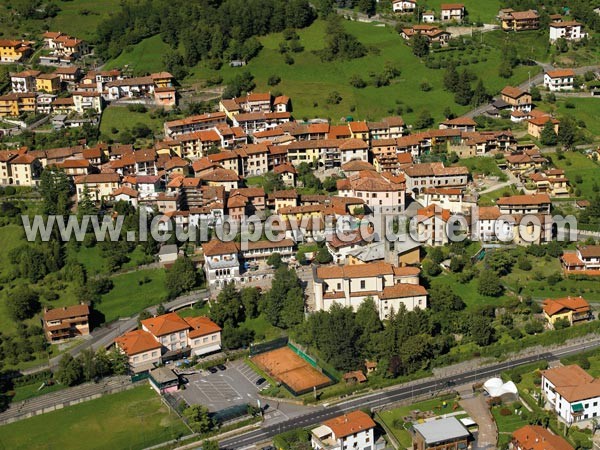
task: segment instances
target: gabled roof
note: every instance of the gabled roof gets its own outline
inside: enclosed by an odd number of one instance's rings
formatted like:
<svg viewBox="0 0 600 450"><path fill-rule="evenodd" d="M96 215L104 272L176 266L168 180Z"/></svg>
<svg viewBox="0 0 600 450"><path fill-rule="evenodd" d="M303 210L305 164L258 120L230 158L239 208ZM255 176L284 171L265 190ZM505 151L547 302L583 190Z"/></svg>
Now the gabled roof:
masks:
<svg viewBox="0 0 600 450"><path fill-rule="evenodd" d="M235 242L225 242L214 239L213 240L206 242L202 244L202 249L205 256L214 256L230 254L237 254L239 251L239 245Z"/></svg>
<svg viewBox="0 0 600 450"><path fill-rule="evenodd" d="M119 348L129 356L131 356L152 350L161 348L161 344L149 333L143 330L135 330L124 334L116 338L115 342Z"/></svg>
<svg viewBox="0 0 600 450"><path fill-rule="evenodd" d="M588 302L580 296L578 297L572 297L568 296L570 297L555 299L545 299L543 302L543 308L544 312L550 316L554 315L561 311L565 310L569 310L578 313L585 312L590 310L590 306Z"/></svg>
<svg viewBox="0 0 600 450"><path fill-rule="evenodd" d="M82 304L59 308L51 309L44 313L43 320L46 321L50 321L67 319L75 317L86 316L90 314L90 309L88 305L80 305Z"/></svg>
<svg viewBox="0 0 600 450"><path fill-rule="evenodd" d="M165 314L152 318L146 319L141 321L142 326L155 336L159 337L165 335L185 330L189 328L189 324L174 312L172 313Z"/></svg>
<svg viewBox="0 0 600 450"><path fill-rule="evenodd" d="M221 331L221 327L220 327L215 323L207 317L200 316L198 317L188 317L184 319L192 330L189 333L189 338L193 339L198 337L207 335L215 333Z"/></svg>
<svg viewBox="0 0 600 450"><path fill-rule="evenodd" d="M337 439L374 428L376 425L374 421L367 414L362 411L358 410L343 415L323 422L323 424L331 429Z"/></svg>
<svg viewBox="0 0 600 450"><path fill-rule="evenodd" d="M575 73L573 69L556 69L558 70L547 71L546 74L551 78L555 78L574 77Z"/></svg>
<svg viewBox="0 0 600 450"><path fill-rule="evenodd" d="M550 430L538 425L527 425L513 432L513 438L516 442L519 448L530 450L575 450L566 440L559 436L553 434Z"/></svg>
<svg viewBox="0 0 600 450"><path fill-rule="evenodd" d="M566 401L570 403L591 398L600 396L600 379L595 378L589 374L578 365L575 364L549 369L542 371L542 375L554 385L555 389Z"/></svg>
<svg viewBox="0 0 600 450"><path fill-rule="evenodd" d="M506 86L506 87L502 89L501 94L511 98L516 99L524 95L528 93L524 91L517 87L510 86Z"/></svg>
<svg viewBox="0 0 600 450"><path fill-rule="evenodd" d="M517 195L506 197L502 197L497 200L497 205L542 205L551 203L550 197L546 194L535 194L531 195Z"/></svg>

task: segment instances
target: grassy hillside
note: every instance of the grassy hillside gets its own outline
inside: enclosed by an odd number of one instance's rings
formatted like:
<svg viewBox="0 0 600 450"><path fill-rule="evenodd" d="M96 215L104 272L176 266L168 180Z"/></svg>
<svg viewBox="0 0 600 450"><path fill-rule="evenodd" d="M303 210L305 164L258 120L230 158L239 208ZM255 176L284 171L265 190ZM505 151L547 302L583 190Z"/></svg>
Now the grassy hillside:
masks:
<svg viewBox="0 0 600 450"><path fill-rule="evenodd" d="M464 4L471 22L476 22L481 21L485 23L495 23L495 18L497 15L500 8L500 2L497 0L464 0L460 3ZM441 9L439 5L450 2L443 0L426 0L424 3L426 9L433 9L439 15Z"/></svg>
<svg viewBox="0 0 600 450"><path fill-rule="evenodd" d="M161 71L164 67L162 61L163 55L168 51L169 47L162 41L161 36L157 35L146 39L134 46L126 47L121 55L113 60L109 61L105 66L106 69L118 68L122 68L127 64L134 74L143 74Z"/></svg>
<svg viewBox="0 0 600 450"><path fill-rule="evenodd" d="M168 440L175 439L189 433L182 422L163 405L155 392L146 385L128 391L111 395L32 418L3 426L0 447L14 449L86 448L91 449L122 449L145 448Z"/></svg>
<svg viewBox="0 0 600 450"><path fill-rule="evenodd" d="M0 32L3 38L10 38L25 37L39 34L47 30L59 31L70 34L83 39L90 39L94 36L97 25L121 4L121 0L76 0L55 2L60 9L56 17L43 20L23 19L17 15L14 8L16 0L0 0Z"/></svg>
<svg viewBox="0 0 600 450"><path fill-rule="evenodd" d="M287 65L279 51L279 43L283 41L281 34L272 34L261 39L264 46L258 57L249 62L247 69L254 75L258 90L280 91L292 97L296 118L326 117L336 121L350 114L357 119L376 119L394 112L399 105L403 106L403 114L410 123L422 109L428 109L436 120L441 120L444 107L449 106L457 115L471 108L454 105L453 95L442 89L443 69L437 70L427 68L422 61L413 55L411 50L397 32L389 27L353 22L344 22L344 26L364 44L378 50L363 58L346 61L324 62L312 51L323 48L325 23L317 20L311 27L298 32L304 52L292 54L295 61L294 65ZM529 69L535 74L535 68L517 67L511 80L502 79L497 75L501 52L495 47L482 50L476 54L461 55L452 51L444 53L445 58L455 57L461 60L477 57L478 62L464 66L484 79L487 89L494 93L500 91L506 84L522 82L527 79ZM388 86L377 88L371 86L361 89L350 87L349 78L357 74L368 80L370 72L381 73L387 60L401 67L402 74ZM218 73L202 65L192 70L187 83L203 80ZM242 70L224 65L219 72L226 82ZM341 93L342 101L336 105L326 104L326 98L333 90ZM266 82L271 75L278 75L282 81L275 87L269 87ZM433 87L429 92L423 92L420 86L425 80Z"/></svg>

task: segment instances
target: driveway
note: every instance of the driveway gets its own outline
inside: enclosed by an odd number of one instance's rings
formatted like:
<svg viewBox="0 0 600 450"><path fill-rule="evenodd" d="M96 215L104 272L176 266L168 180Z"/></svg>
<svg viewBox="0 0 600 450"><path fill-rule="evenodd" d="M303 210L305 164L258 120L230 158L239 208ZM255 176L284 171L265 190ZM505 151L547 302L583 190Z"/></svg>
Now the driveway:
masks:
<svg viewBox="0 0 600 450"><path fill-rule="evenodd" d="M492 450L496 448L497 438L497 427L488 407L484 395L474 396L471 392L461 397L463 398L459 403L462 408L478 423L478 431L476 440L473 445L473 450Z"/></svg>

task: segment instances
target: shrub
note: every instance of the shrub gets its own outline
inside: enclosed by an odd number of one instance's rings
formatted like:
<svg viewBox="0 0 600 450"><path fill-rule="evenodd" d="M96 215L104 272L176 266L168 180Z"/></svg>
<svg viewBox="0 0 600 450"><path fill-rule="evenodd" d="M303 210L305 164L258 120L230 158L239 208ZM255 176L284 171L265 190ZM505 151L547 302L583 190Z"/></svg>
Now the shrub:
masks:
<svg viewBox="0 0 600 450"><path fill-rule="evenodd" d="M281 82L281 78L277 75L271 75L268 79L267 83L269 86L273 86L277 85Z"/></svg>

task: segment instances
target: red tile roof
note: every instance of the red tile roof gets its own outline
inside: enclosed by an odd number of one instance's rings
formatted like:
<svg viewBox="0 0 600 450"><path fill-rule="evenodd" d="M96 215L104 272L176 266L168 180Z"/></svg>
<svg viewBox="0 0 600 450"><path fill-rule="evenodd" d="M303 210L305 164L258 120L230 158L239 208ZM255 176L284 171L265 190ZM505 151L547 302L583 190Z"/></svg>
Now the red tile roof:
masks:
<svg viewBox="0 0 600 450"><path fill-rule="evenodd" d="M369 415L368 415L362 411L358 410L343 415L323 422L323 424L331 429L337 439L342 438L357 433L374 428L376 425Z"/></svg>
<svg viewBox="0 0 600 450"><path fill-rule="evenodd" d="M143 330L134 330L116 338L115 342L119 348L129 356L161 348L161 344L149 333Z"/></svg>
<svg viewBox="0 0 600 450"><path fill-rule="evenodd" d="M155 336L159 337L165 335L188 329L189 327L188 323L175 313L164 314L153 318L146 319L141 321L142 326Z"/></svg>

